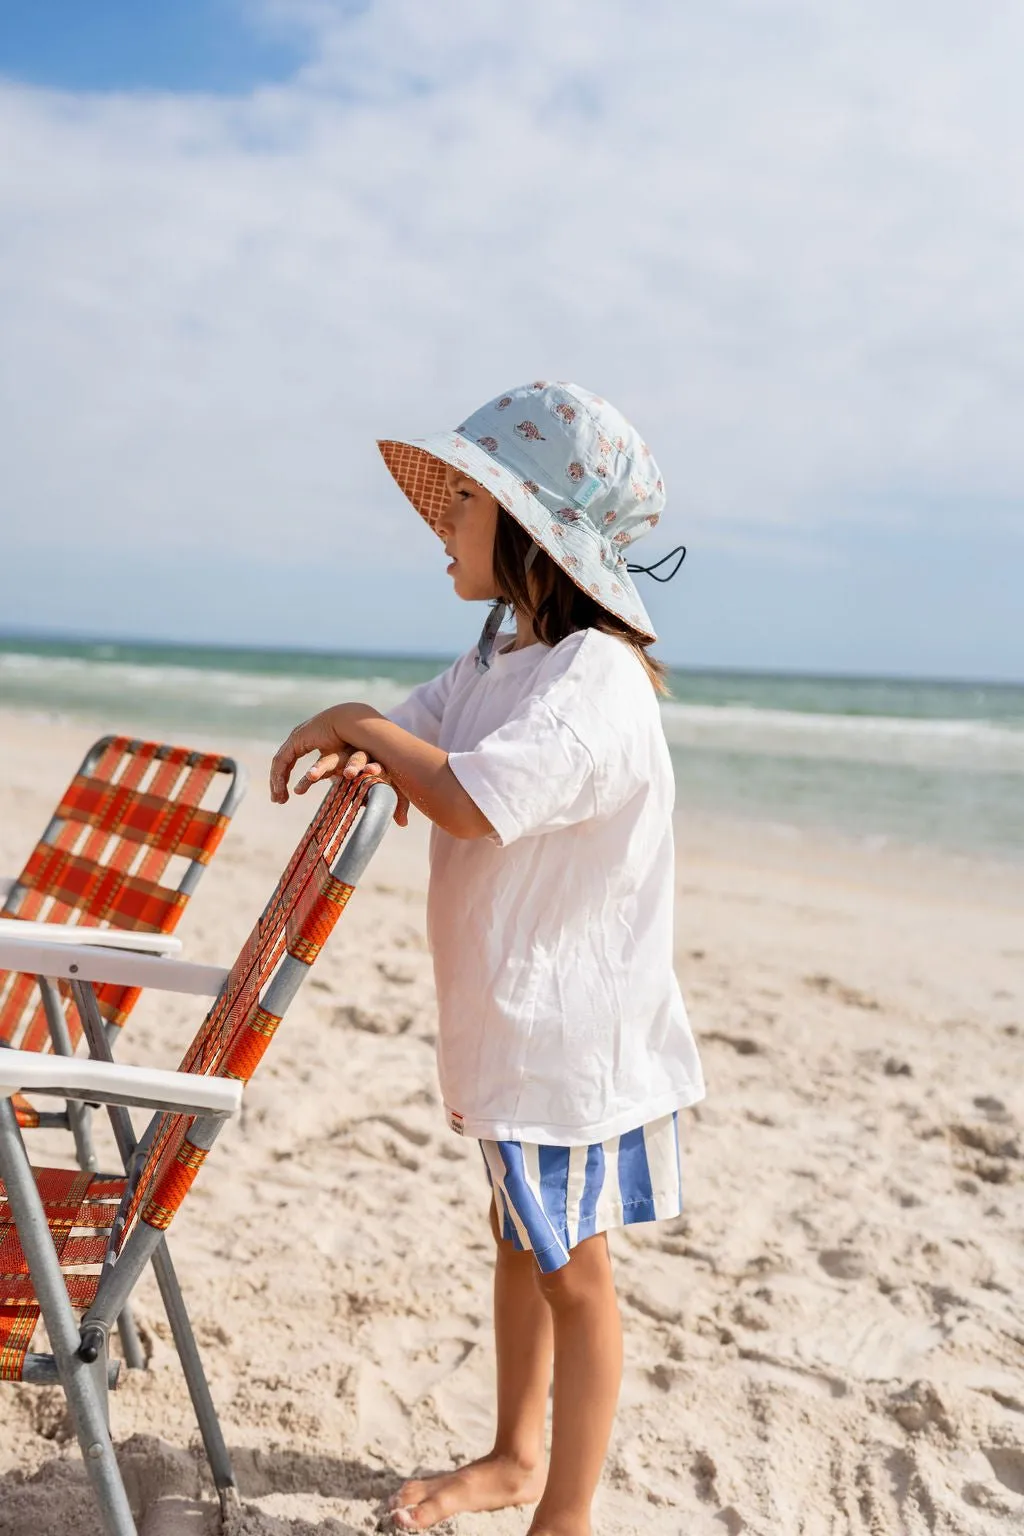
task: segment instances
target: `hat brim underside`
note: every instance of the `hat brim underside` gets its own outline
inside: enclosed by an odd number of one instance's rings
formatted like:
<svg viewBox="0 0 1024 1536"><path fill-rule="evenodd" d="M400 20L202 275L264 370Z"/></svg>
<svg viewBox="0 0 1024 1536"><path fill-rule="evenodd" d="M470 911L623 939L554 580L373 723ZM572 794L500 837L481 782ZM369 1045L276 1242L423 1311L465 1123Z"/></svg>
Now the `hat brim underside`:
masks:
<svg viewBox="0 0 1024 1536"><path fill-rule="evenodd" d="M597 593L565 563L566 550L551 532L555 520L547 508L529 493L519 480L476 445L462 438L457 445L431 439L431 448L401 440L378 440L378 447L395 482L433 531L449 502L445 469L452 468L469 475L505 508L574 584L594 601L635 630L643 638L653 642L657 637L630 576L624 572L617 578L628 603L613 606L611 598Z"/></svg>
<svg viewBox="0 0 1024 1536"><path fill-rule="evenodd" d="M449 466L435 455L413 444L394 440L381 440L378 445L387 467L401 490L431 528L436 530L436 523L446 507L449 499L446 483L446 470Z"/></svg>

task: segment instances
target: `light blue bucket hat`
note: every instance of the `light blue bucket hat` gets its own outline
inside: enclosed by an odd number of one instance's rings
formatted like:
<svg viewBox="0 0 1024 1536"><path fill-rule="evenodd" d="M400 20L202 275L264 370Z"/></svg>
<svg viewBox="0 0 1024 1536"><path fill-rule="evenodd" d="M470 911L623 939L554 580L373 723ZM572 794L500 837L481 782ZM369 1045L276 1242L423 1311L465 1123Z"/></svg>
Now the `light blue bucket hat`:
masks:
<svg viewBox="0 0 1024 1536"><path fill-rule="evenodd" d="M458 468L484 487L521 525L539 546L585 593L648 640L657 637L627 567L627 552L632 544L658 524L665 501L664 482L649 449L629 422L608 402L575 384L541 382L510 389L471 414L456 431L439 432L423 439L379 440L378 447L397 484L432 529L449 503L444 467Z"/></svg>

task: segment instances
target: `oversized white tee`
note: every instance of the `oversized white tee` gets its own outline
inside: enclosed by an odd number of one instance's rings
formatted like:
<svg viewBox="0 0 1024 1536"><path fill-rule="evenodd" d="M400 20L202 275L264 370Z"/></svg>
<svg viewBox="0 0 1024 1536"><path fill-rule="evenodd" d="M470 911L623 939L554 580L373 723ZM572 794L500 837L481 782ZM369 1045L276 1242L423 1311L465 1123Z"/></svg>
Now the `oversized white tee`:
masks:
<svg viewBox="0 0 1024 1536"><path fill-rule="evenodd" d="M489 671L477 673L475 649L388 713L391 720L447 752L452 771L495 830L493 837L463 840L432 828L427 922L439 1008L438 1065L449 1124L472 1137L571 1146L606 1140L703 1097L702 1070L673 967L674 856L672 826L674 778L655 693L640 661L623 641L586 629L550 648L540 644L493 654Z"/></svg>

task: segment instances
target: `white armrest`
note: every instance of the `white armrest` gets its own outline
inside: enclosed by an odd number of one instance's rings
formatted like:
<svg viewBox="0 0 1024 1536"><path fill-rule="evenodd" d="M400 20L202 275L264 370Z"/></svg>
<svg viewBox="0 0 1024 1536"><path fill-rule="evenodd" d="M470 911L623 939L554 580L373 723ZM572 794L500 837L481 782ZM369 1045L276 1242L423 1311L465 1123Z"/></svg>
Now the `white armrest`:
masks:
<svg viewBox="0 0 1024 1536"><path fill-rule="evenodd" d="M89 1102L107 1102L163 1111L227 1118L236 1113L240 1105L243 1085L236 1080L32 1052L0 1049L0 1098L8 1098L16 1092L27 1092Z"/></svg>
<svg viewBox="0 0 1024 1536"><path fill-rule="evenodd" d="M182 947L181 940L169 934L154 933L79 925L19 920L15 918L0 918L0 937L41 939L48 942L97 946L137 952L166 955L179 955Z"/></svg>
<svg viewBox="0 0 1024 1536"><path fill-rule="evenodd" d="M0 876L0 898L5 898L16 883L15 877Z"/></svg>
<svg viewBox="0 0 1024 1536"><path fill-rule="evenodd" d="M109 948L82 946L8 937L5 931L0 937L0 969L61 980L77 980L145 988L204 996L217 996L228 974L226 969L155 956L124 953Z"/></svg>

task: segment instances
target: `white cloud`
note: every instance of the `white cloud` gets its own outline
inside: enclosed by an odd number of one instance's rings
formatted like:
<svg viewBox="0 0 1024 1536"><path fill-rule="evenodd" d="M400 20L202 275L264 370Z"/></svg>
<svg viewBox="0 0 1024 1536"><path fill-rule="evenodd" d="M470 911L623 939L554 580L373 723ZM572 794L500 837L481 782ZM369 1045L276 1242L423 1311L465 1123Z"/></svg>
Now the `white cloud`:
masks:
<svg viewBox="0 0 1024 1536"><path fill-rule="evenodd" d="M313 57L292 82L235 99L145 94L73 96L0 84L0 518L25 532L134 548L247 547L260 559L304 560L314 539L332 552L353 532L394 540L394 561L419 564L432 554L378 464L373 436L452 424L490 394L528 376L572 377L608 395L643 427L663 467L681 533L728 543L785 523L797 541L834 522L938 521L949 530L1019 521L1024 468L1020 434L1024 112L1014 70L1024 42L1024 12L993 0L882 5L881 0L522 0L510 5L384 0L365 6L262 2L253 13L262 24L308 26Z"/></svg>

